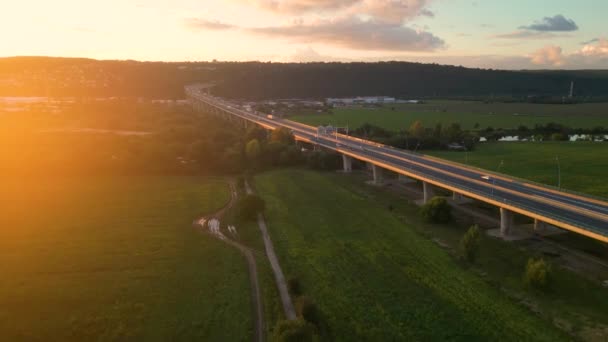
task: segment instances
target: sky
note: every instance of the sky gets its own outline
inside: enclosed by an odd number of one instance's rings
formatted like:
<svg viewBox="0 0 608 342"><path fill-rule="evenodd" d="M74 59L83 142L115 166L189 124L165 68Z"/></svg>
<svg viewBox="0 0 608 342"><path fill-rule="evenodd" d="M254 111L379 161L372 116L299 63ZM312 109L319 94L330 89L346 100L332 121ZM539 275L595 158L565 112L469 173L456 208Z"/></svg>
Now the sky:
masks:
<svg viewBox="0 0 608 342"><path fill-rule="evenodd" d="M408 61L503 69L608 69L608 1L602 0L287 0L3 0L0 6L0 56L43 56L86 57L100 59L130 59L150 61L262 61L285 62L338 61Z"/></svg>

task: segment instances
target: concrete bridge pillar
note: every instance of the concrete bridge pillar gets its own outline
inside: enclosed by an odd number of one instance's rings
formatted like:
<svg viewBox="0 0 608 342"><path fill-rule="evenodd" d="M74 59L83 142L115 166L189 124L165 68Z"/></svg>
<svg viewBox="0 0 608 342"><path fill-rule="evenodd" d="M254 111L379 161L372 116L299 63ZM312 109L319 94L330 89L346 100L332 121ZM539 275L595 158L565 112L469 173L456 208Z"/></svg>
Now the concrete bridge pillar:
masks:
<svg viewBox="0 0 608 342"><path fill-rule="evenodd" d="M434 196L434 188L432 184L425 182L423 182L423 203L425 204L429 202Z"/></svg>
<svg viewBox="0 0 608 342"><path fill-rule="evenodd" d="M500 208L501 221L500 230L502 236L506 236L510 235L512 229L514 224L514 221L513 212L509 210L504 208Z"/></svg>
<svg viewBox="0 0 608 342"><path fill-rule="evenodd" d="M534 231L537 232L541 232L545 231L548 227L548 224L545 222L535 219L534 222Z"/></svg>
<svg viewBox="0 0 608 342"><path fill-rule="evenodd" d="M383 172L382 168L374 164L372 164L373 182L375 185L379 185L382 184L383 180Z"/></svg>
<svg viewBox="0 0 608 342"><path fill-rule="evenodd" d="M350 173L352 170L352 157L342 154L343 166L343 171L346 173Z"/></svg>

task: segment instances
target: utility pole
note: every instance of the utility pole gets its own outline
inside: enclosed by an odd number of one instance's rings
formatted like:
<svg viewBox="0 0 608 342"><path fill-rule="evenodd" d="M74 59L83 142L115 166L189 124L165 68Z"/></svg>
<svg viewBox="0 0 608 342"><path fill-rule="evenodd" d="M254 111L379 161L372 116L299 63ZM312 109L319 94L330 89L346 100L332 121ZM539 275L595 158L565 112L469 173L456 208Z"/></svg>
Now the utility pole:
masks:
<svg viewBox="0 0 608 342"><path fill-rule="evenodd" d="M571 81L571 85L570 89L569 98L571 99L573 98L574 90L574 81Z"/></svg>

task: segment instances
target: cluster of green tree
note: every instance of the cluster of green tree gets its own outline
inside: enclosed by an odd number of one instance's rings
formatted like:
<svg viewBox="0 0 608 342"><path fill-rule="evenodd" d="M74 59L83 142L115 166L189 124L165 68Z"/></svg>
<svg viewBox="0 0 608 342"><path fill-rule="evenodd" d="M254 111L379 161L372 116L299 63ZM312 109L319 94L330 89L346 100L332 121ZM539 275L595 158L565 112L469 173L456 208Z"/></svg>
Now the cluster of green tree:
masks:
<svg viewBox="0 0 608 342"><path fill-rule="evenodd" d="M121 174L143 174L160 173L183 174L219 174L239 172L246 166L243 135L245 131L219 119L194 112L189 107L173 108L143 106L132 100L131 104L104 105L100 108L95 105L80 107L78 111L67 111L50 117L46 114L34 113L17 113L0 116L0 142L3 151L0 155L0 172L73 174L78 173ZM84 127L96 129L102 128L109 131L79 130Z"/></svg>
<svg viewBox="0 0 608 342"><path fill-rule="evenodd" d="M219 95L234 98L261 99L278 98L318 98L366 95L381 95L401 97L461 97L500 98L523 100L550 98L560 99L569 93L571 80L576 82L575 93L576 97L604 97L608 90L608 78L601 72L533 71L505 71L467 68L455 66L402 62L358 63L294 63L288 64L252 62L241 63L235 62L174 62L99 61L87 59L35 57L0 58L0 96L127 96L165 98L183 97L183 85L201 82L218 82L215 92Z"/></svg>
<svg viewBox="0 0 608 342"><path fill-rule="evenodd" d="M416 151L426 149L447 149L449 144L455 143L460 145L469 150L473 149L475 144L479 139L477 133L463 130L459 124L455 123L445 126L440 123L431 128L426 128L420 121L416 121L406 130L402 130L398 132L392 132L380 127L369 124L365 124L352 131L353 135L361 138L373 140L380 143L403 149L414 150Z"/></svg>
<svg viewBox="0 0 608 342"><path fill-rule="evenodd" d="M280 166L290 166L300 164L303 160L301 150L296 146L294 137L292 133L289 129L283 128L276 129L269 133L268 131L258 126L251 126L246 132L244 138L246 142L245 148L246 168L251 171Z"/></svg>

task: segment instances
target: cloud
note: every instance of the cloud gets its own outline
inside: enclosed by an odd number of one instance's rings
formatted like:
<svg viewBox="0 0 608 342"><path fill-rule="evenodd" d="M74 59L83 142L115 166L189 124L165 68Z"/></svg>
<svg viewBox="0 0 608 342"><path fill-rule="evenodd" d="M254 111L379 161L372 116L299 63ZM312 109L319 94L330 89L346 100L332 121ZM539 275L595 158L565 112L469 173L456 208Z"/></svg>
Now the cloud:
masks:
<svg viewBox="0 0 608 342"><path fill-rule="evenodd" d="M330 12L335 19L340 18L358 16L366 16L379 21L394 23L400 23L418 16L434 17L434 13L426 7L431 0L233 0L238 2L250 4L268 11L284 14L297 15L303 15L309 13L325 13Z"/></svg>
<svg viewBox="0 0 608 342"><path fill-rule="evenodd" d="M536 22L531 25L518 27L521 29L534 31L551 32L563 32L574 31L578 30L578 26L573 20L565 18L563 15L556 15L552 17L545 17L541 20Z"/></svg>
<svg viewBox="0 0 608 342"><path fill-rule="evenodd" d="M237 27L230 24L223 23L218 21L212 21L200 18L185 18L184 21L185 26L192 30L227 30L232 29Z"/></svg>
<svg viewBox="0 0 608 342"><path fill-rule="evenodd" d="M546 46L536 51L530 55L530 58L533 63L537 65L562 66L566 63L566 57L563 55L561 47L557 46Z"/></svg>
<svg viewBox="0 0 608 342"><path fill-rule="evenodd" d="M594 39L589 42L598 42L595 45L591 44L586 44L578 53L584 56L603 56L608 57L608 39L603 38L599 39Z"/></svg>
<svg viewBox="0 0 608 342"><path fill-rule="evenodd" d="M582 49L566 55L559 46L547 46L532 53L529 57L531 62L538 66L556 67L565 68L575 68L580 69L585 68L600 69L604 69L608 68L608 39L598 39L597 43L585 45Z"/></svg>
<svg viewBox="0 0 608 342"><path fill-rule="evenodd" d="M420 16L434 17L434 13L428 9L426 7L430 1L426 0L362 0L350 9L350 14L356 16L368 16L378 21L396 24L404 22Z"/></svg>
<svg viewBox="0 0 608 342"><path fill-rule="evenodd" d="M374 20L363 20L355 17L332 20L318 20L312 23L295 23L291 25L248 29L250 33L271 37L281 38L300 43L320 43L358 50L399 51L432 51L445 47L445 42L429 32L417 30L397 24Z"/></svg>
<svg viewBox="0 0 608 342"><path fill-rule="evenodd" d="M593 39L583 42L579 43L582 45L586 45L594 43L599 41L601 39L597 38L593 38Z"/></svg>
<svg viewBox="0 0 608 342"><path fill-rule="evenodd" d="M543 32L524 30L519 30L512 32L508 33L498 34L490 36L491 38L506 39L548 39L558 37L558 35L548 32Z"/></svg>
<svg viewBox="0 0 608 342"><path fill-rule="evenodd" d="M294 15L289 24L261 27L244 27L198 18L185 19L185 25L192 30L222 30L235 29L245 33L274 38L279 38L298 43L318 43L358 50L385 51L434 51L445 47L445 41L424 29L405 26L404 23L419 16L433 17L434 13L426 7L431 0L232 0L281 14Z"/></svg>
<svg viewBox="0 0 608 342"><path fill-rule="evenodd" d="M351 6L361 1L362 0L236 0L239 2L244 2L266 10L274 12L299 15L303 13L338 9Z"/></svg>

